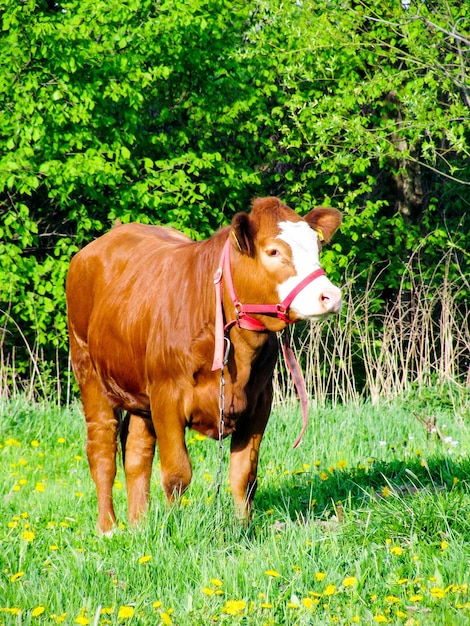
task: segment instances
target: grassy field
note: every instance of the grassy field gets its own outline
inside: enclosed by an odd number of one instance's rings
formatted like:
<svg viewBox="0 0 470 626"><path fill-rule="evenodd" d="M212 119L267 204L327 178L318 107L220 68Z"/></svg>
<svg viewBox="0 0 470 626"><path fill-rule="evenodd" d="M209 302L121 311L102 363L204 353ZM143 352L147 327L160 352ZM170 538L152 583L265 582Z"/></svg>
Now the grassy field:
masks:
<svg viewBox="0 0 470 626"><path fill-rule="evenodd" d="M125 478L120 468L115 487L121 529L108 539L95 532L95 494L84 451L84 424L78 407L67 409L34 405L22 399L0 402L0 624L119 624L138 625L172 624L186 626L214 624L349 624L470 625L469 567L470 563L470 442L468 406L457 406L436 395L424 400L415 394L402 401L382 406L365 405L312 410L310 427L298 449L291 449L301 424L296 406L274 411L261 450L260 481L253 521L246 529L233 519L230 495L224 484L219 502L215 498L213 485L218 469L217 444L188 431L187 439L194 467L194 480L178 508L165 505L156 464L152 488L152 507L146 523L136 530L126 526ZM226 447L223 472L226 480L228 455Z"/></svg>

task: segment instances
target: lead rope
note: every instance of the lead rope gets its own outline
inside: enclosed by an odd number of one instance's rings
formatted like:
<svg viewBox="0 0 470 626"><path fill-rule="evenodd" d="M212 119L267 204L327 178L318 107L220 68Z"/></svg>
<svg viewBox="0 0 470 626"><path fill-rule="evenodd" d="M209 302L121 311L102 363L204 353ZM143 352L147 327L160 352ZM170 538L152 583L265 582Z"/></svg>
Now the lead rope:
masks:
<svg viewBox="0 0 470 626"><path fill-rule="evenodd" d="M224 435L224 414L225 396L224 391L225 385L224 370L227 365L231 346L231 343L227 335L224 336L225 350L221 369L219 391L219 414L218 437L218 468L216 478L216 499L219 503L220 492L222 481L224 454L224 447L223 443Z"/></svg>

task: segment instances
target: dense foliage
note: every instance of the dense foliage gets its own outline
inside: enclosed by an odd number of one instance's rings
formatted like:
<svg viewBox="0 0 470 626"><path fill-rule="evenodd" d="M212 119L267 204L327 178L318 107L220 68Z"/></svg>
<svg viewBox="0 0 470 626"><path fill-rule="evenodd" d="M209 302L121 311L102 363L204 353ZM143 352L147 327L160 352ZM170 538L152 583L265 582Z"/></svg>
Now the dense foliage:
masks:
<svg viewBox="0 0 470 626"><path fill-rule="evenodd" d="M24 344L43 348L46 360L66 353L64 280L71 254L111 226L115 219L170 224L197 238L207 236L239 210L246 210L253 195L277 194L301 213L322 202L339 208L346 213L342 233L324 256L326 268L337 282L351 262L361 271L387 266L380 279L383 288L395 289L410 252L424 241L429 267L434 267L450 244L455 251L454 261L468 263L470 159L470 94L469 90L470 6L459 0L401 3L397 1L261 0L251 3L229 0L191 0L176 3L165 0L4 0L0 12L3 33L0 39L0 301L2 316L0 339L4 355ZM26 367L18 351L16 368Z"/></svg>

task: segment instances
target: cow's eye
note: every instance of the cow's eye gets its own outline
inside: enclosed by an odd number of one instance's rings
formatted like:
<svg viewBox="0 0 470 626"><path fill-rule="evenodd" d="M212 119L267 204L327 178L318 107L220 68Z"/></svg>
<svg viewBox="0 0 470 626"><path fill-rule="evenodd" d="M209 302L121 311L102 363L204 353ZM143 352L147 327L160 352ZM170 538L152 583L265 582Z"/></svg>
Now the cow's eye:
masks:
<svg viewBox="0 0 470 626"><path fill-rule="evenodd" d="M267 250L267 252L268 256L273 257L275 257L280 256L280 252L278 249L274 248Z"/></svg>

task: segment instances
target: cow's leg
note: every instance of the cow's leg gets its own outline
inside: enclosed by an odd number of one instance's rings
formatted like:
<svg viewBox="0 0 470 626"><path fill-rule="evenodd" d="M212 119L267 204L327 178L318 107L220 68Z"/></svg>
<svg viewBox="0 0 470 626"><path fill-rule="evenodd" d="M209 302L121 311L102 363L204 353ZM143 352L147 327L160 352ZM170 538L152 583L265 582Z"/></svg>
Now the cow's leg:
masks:
<svg viewBox="0 0 470 626"><path fill-rule="evenodd" d="M151 395L151 412L157 439L160 461L161 483L168 501L171 502L185 491L191 481L192 473L192 468L185 441L185 419L177 407L178 389L172 389L170 385L166 385L163 392L153 391Z"/></svg>
<svg viewBox="0 0 470 626"><path fill-rule="evenodd" d="M231 441L230 470L229 474L231 490L233 496L236 515L245 521L250 518L252 504L257 487L257 475L259 450L264 431L269 418L272 400L272 393L269 389L264 392L258 402L254 417L245 421L232 435Z"/></svg>
<svg viewBox="0 0 470 626"><path fill-rule="evenodd" d="M118 417L105 395L91 362L86 344L79 340L70 326L70 341L71 357L75 375L80 389L81 398L87 426L87 440L86 449L91 475L96 487L98 503L98 527L104 533L111 531L116 522L112 498L112 489L116 473L117 428L118 422Z"/></svg>
<svg viewBox="0 0 470 626"><path fill-rule="evenodd" d="M87 430L87 442L86 449L91 475L96 487L98 503L98 527L104 533L111 531L116 522L116 518L113 505L112 494L112 489L116 473L117 428L118 421L117 416L107 399L103 395L101 387L95 378L90 377L85 384L80 384L82 402L86 420Z"/></svg>
<svg viewBox="0 0 470 626"><path fill-rule="evenodd" d="M125 464L126 484L128 500L128 517L131 524L137 523L147 509L149 500L150 484L156 439L152 421L135 415L130 415L125 451Z"/></svg>

